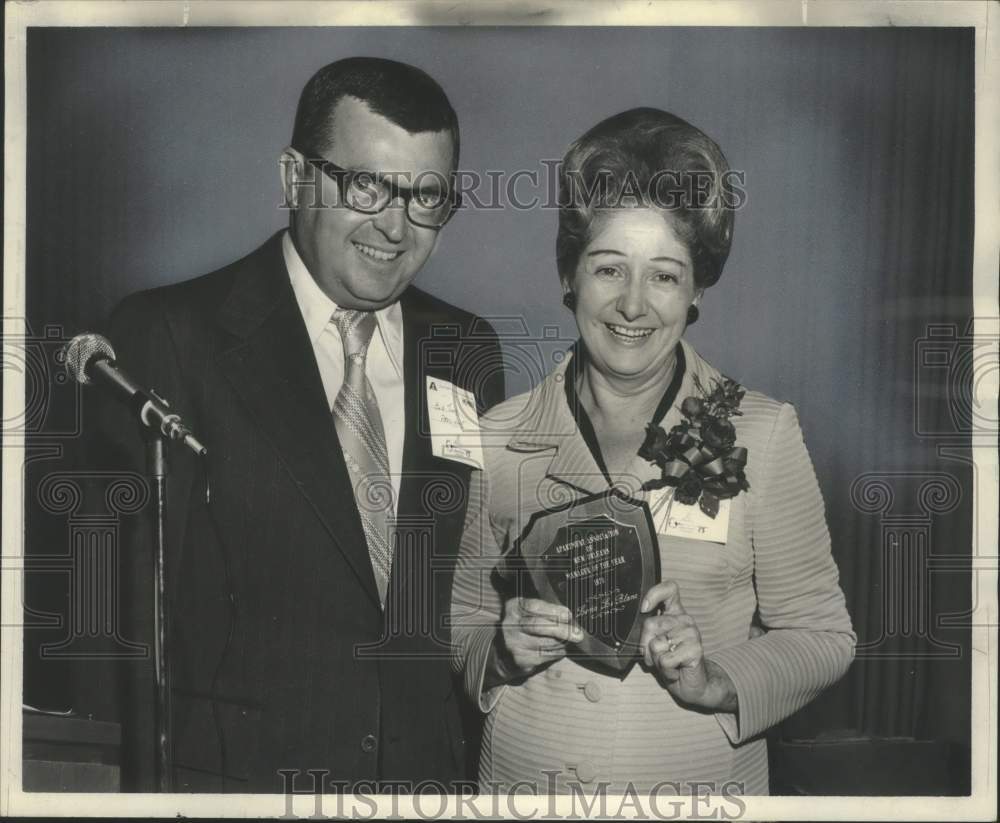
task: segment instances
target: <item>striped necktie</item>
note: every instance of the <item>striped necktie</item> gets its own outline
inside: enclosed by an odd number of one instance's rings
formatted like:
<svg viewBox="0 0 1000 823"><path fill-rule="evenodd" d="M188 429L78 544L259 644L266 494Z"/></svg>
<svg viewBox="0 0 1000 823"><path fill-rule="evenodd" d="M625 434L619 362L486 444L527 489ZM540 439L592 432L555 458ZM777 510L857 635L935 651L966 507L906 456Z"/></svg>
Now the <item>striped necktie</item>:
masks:
<svg viewBox="0 0 1000 823"><path fill-rule="evenodd" d="M338 309L332 318L341 336L345 357L344 381L333 405L335 427L349 472L369 551L381 602L384 609L392 559L393 494L385 435L376 398L365 372L366 354L377 323L374 313L355 310Z"/></svg>

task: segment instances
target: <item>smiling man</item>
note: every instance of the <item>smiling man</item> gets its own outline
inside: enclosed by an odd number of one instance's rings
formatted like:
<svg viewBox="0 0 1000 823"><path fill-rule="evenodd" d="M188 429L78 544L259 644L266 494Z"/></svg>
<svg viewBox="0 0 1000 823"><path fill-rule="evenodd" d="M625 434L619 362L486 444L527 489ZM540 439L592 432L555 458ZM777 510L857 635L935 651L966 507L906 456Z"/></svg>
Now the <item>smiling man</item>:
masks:
<svg viewBox="0 0 1000 823"><path fill-rule="evenodd" d="M172 695L172 780L176 791L332 791L335 786L411 789L426 780L446 788L467 775L459 701L449 670L447 624L453 554L457 550L472 467L435 451L428 405L429 384L472 392L481 411L503 398L498 343L490 325L411 286L458 204L451 185L459 150L458 118L439 84L415 67L381 59L351 58L326 65L306 84L299 103L291 144L279 158L289 226L246 257L212 274L127 298L114 314L108 333L125 368L163 392L209 449L210 472L186 454L176 454L170 480L168 583ZM124 724L123 787L153 790L152 669L148 661L125 660L112 677L91 680ZM151 572L144 520L129 538L124 590L130 637L152 643ZM108 405L98 412L110 468L142 471L142 443L125 410Z"/></svg>

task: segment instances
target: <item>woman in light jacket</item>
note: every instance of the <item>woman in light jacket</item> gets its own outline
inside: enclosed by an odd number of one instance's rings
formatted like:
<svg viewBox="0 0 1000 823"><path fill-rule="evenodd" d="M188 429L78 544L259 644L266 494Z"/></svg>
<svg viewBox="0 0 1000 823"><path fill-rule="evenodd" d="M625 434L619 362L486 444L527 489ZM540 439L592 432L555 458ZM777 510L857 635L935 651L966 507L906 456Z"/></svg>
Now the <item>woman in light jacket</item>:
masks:
<svg viewBox="0 0 1000 823"><path fill-rule="evenodd" d="M570 147L561 169L557 264L566 304L574 313L580 341L536 389L498 406L481 422L486 466L475 478L453 591L454 663L470 699L486 714L479 775L483 790L496 793L526 780L543 793L598 789L689 793L768 794L765 731L806 704L843 676L852 659L855 640L831 552L822 499L793 407L727 381L681 337L695 319L704 290L719 279L732 242L734 191L727 191L727 164L718 146L698 129L668 112L643 107L601 121ZM651 504L655 521L662 579L643 595L639 662L622 674L575 654L584 633L565 606L514 592L495 571L501 556L516 546L532 515L611 488Z"/></svg>

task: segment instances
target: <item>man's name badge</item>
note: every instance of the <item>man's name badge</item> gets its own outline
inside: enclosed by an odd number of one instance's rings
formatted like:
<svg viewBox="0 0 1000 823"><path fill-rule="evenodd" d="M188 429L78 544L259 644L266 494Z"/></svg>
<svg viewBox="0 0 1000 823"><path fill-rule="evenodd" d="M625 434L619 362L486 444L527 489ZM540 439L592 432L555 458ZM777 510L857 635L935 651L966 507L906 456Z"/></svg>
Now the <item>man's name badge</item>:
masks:
<svg viewBox="0 0 1000 823"><path fill-rule="evenodd" d="M429 427L433 454L440 458L457 461L481 470L484 465L475 395L471 392L439 378L426 376Z"/></svg>
<svg viewBox="0 0 1000 823"><path fill-rule="evenodd" d="M677 502L674 498L674 489L669 487L655 490L650 494L649 505L656 532L660 534L723 544L727 542L731 506L732 500L720 500L718 513L714 519L703 512L698 504L688 505Z"/></svg>
<svg viewBox="0 0 1000 823"><path fill-rule="evenodd" d="M641 598L659 579L659 551L652 520L646 503L625 497L615 492L607 492L578 500L557 510L535 513L514 549L518 564L523 565L537 596L549 602L566 606L586 635L571 652L619 672L625 672L639 655L638 641L645 616L640 611Z"/></svg>

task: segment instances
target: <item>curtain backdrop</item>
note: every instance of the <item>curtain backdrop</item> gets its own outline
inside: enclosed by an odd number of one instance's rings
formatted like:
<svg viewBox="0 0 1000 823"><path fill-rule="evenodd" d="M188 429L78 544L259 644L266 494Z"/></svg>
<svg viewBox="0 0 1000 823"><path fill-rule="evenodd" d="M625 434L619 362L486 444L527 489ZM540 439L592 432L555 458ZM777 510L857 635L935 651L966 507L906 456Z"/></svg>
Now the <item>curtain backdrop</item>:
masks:
<svg viewBox="0 0 1000 823"><path fill-rule="evenodd" d="M28 39L28 139L27 286L29 323L37 336L48 324L71 333L93 327L127 292L200 274L246 253L282 224L277 158L288 139L298 90L322 63L349 54L386 55L422 66L442 82L460 115L464 169L538 170L540 158L559 159L568 143L606 115L640 104L666 108L694 122L719 142L734 168L745 171L748 201L737 217L733 252L721 282L707 293L690 339L710 361L748 386L796 404L821 485L842 582L861 643L858 660L843 681L784 725L781 735L805 739L835 734L893 736L969 742L969 610L972 483L967 329L972 310L974 61L972 29L390 29L33 30ZM549 209L466 209L449 226L420 284L431 291L527 335L505 340L512 357L532 338L572 340L574 328L560 301L554 261L555 213ZM73 687L60 660L40 660L37 644L59 637L59 628L26 632L26 701L69 706ZM30 505L39 482L60 466L42 450L57 420L73 402L71 390L54 384L27 487ZM68 551L66 517L29 505L29 542L37 553ZM66 611L66 576L37 574L29 578L28 606L40 612ZM523 390L526 373L511 373L512 389Z"/></svg>

